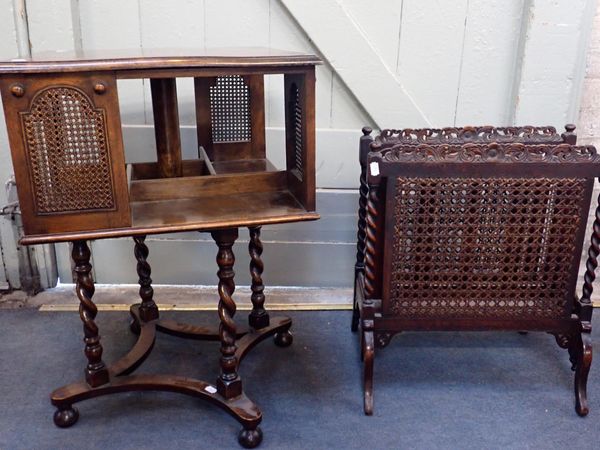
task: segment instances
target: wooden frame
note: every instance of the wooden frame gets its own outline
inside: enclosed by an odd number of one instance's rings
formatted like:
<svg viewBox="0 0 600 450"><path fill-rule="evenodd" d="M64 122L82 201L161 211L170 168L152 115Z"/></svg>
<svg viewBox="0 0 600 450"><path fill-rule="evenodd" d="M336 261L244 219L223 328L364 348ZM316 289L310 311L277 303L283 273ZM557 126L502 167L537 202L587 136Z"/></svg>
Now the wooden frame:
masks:
<svg viewBox="0 0 600 450"><path fill-rule="evenodd" d="M204 148L211 161L221 161L247 159L265 159L265 127L264 104L264 77L260 75L243 75L241 80L247 89L248 95L248 120L251 131L251 137L248 141L238 142L217 143L213 142L212 129L213 112L211 106L211 99L210 90L215 87L220 77L198 77L194 79L195 92L198 144Z"/></svg>
<svg viewBox="0 0 600 450"><path fill-rule="evenodd" d="M22 245L70 241L85 340L85 381L57 388L51 395L56 426L69 427L79 419L76 402L113 393L141 390L155 390L177 392L207 400L229 413L243 426L237 440L247 448L256 447L262 441L261 411L244 393L238 369L243 358L259 342L273 336L276 345L287 348L292 342L290 317L271 317L265 308L261 235L261 225L319 219L315 210L314 65L321 62L317 57L265 49L203 54L137 55L71 55L60 53L34 60L0 63L0 81L25 232ZM217 246L219 327L208 328L182 324L161 317L153 296L149 250L145 243L146 234L187 231L210 232ZM130 352L112 365L105 364L96 318L90 249L86 240L109 237L133 237L141 302L131 307L132 331L140 336ZM219 374L215 383L167 374L132 375L153 349L157 331L189 339L220 340ZM156 161L125 165L116 82L120 78L150 78L157 152ZM286 127L301 136L298 142L288 142L283 152L302 155L286 170L276 170L265 156L264 74L280 73L300 89L295 103L302 117L286 115ZM233 246L240 227L248 227L253 308L248 317L248 328L239 328L234 319L236 313ZM176 81L179 76L194 76L199 147L198 159L182 160ZM48 91L53 94L38 105L32 100ZM21 119L35 108L34 120ZM35 155L28 146L35 146Z"/></svg>
<svg viewBox="0 0 600 450"><path fill-rule="evenodd" d="M588 412L586 383L591 361L591 295L600 239L600 202L597 207L582 296L578 298L575 292L594 180L600 175L600 158L594 147L576 147L575 126L570 125L560 137L552 127L498 129L490 127L436 130L386 130L373 142L368 128L363 129L360 147L360 159L362 168L357 261L355 272L355 305L352 323L353 332L360 327L362 352L365 363L365 414L373 414L373 365L375 349L387 346L394 335L402 331L488 330L543 331L554 334L559 345L568 350L575 375L576 412L584 417ZM486 195L491 206L478 220L467 219L466 213L485 200L469 203L469 196ZM479 279L504 281L496 287L486 280L486 293L475 290ZM529 288L534 300L520 301L518 291ZM533 230L544 230L544 238L531 237L523 240ZM507 205L500 216L487 218L500 205ZM509 302L502 300L504 291L509 290L516 286ZM550 271L555 271L551 283L534 281L548 279ZM510 285L521 276L530 281ZM558 294L552 292L553 286L565 286ZM566 208L572 211L562 218L558 215ZM419 291L422 283L427 283L427 293ZM535 214L544 214L535 226ZM436 202L430 203L428 198L437 195ZM520 270L510 267L517 260ZM429 267L430 271L420 272L420 267ZM437 182L444 189L435 192ZM488 239L484 233L491 233L496 237ZM423 255L423 249L431 247L431 251ZM578 194L565 194L569 188ZM434 229L434 223L447 224ZM470 229L465 235L460 226ZM478 192L478 184L486 187Z"/></svg>
<svg viewBox="0 0 600 450"><path fill-rule="evenodd" d="M131 226L131 220L125 172L125 166L115 78L110 74L92 73L82 77L75 77L70 75L36 76L25 78L14 76L0 77L0 84L14 168L25 234L50 234L60 232ZM41 212L36 202L36 195L44 195L38 191L44 189L36 184L32 170L32 146L47 144L37 142L34 136L28 139L24 126L23 117L29 113L31 106L40 94L59 89L65 89L81 95L82 101L88 101L92 109L99 114L104 125L104 132L96 138L105 145L107 162L109 169L106 174L110 192L113 197L113 206L95 209L85 207L71 210L51 212ZM76 189L79 187L67 178L64 182ZM49 113L44 126L50 125L53 118ZM53 178L58 175L48 166L49 176ZM82 185L82 190L74 195L81 195L88 188ZM55 158L62 158L61 154L56 154ZM91 121L89 116L81 119ZM64 150L55 147L55 152Z"/></svg>
<svg viewBox="0 0 600 450"><path fill-rule="evenodd" d="M286 164L290 189L299 200L310 210L315 210L315 160L314 156L315 140L315 122L314 109L309 106L315 103L315 74L314 67L301 74L286 74L284 78L285 100L286 108L285 112L286 128ZM301 110L300 123L295 126L294 121L294 110L295 106ZM298 93L296 99L291 93L295 91ZM298 166L302 167L302 175L298 171ZM296 129L299 124L301 130Z"/></svg>
<svg viewBox="0 0 600 450"><path fill-rule="evenodd" d="M164 55L104 54L77 55L65 53L49 55L26 61L0 63L0 81L24 221L23 245L98 238L172 232L181 229L212 229L225 226L253 226L259 224L318 219L315 209L315 178L314 65L321 62L313 55L268 51L268 57L258 51L237 51L198 54L182 52ZM98 108L104 111L111 171L111 191L115 197L115 207L99 211L89 209L45 215L36 214L23 135L16 125L19 111L27 111L32 95L53 83L78 85ZM266 158L265 143L264 74L284 74L286 91L292 84L299 88L298 104L303 112L299 129L303 177L299 179L295 166L287 165L284 185L281 176ZM146 169L146 176L128 183L124 159L116 79L150 78L157 149L157 163L136 163L131 170L134 174ZM216 116L211 105L211 89L221 80L240 79L247 89L249 140L213 142L212 122ZM195 78L197 125L201 163L197 160L183 161L181 155L176 80L181 75ZM252 207L244 214L231 210L203 209L208 196L238 194L240 188L227 191L233 184L229 175L239 176ZM286 111L286 156L288 163L298 150L291 139L293 117ZM182 192L191 186L197 201ZM173 222L173 214L163 211L179 209L178 219ZM141 192L155 192L158 197L152 198ZM166 202L164 210L155 204L160 201ZM227 199L222 198L219 204L228 205ZM286 92L286 105L291 100ZM236 104L233 96L228 104Z"/></svg>

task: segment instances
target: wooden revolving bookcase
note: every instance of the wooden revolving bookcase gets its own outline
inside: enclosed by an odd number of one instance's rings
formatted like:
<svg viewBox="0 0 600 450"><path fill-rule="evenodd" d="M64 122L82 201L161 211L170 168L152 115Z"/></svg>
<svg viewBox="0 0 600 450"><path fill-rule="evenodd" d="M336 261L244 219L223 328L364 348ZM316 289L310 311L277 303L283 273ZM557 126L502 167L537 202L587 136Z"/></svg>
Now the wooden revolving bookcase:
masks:
<svg viewBox="0 0 600 450"><path fill-rule="evenodd" d="M238 439L244 447L256 447L262 440L260 409L243 392L238 366L252 346L272 335L277 345L286 346L292 344L291 321L288 317L270 317L264 306L261 225L319 219L315 209L315 65L321 62L316 56L262 49L231 50L193 53L158 51L75 54L59 53L0 63L0 84L24 228L23 245L71 241L77 292L85 338L85 380L56 389L50 397L57 409L53 419L60 428L73 425L79 417L73 403L107 394L138 390L159 390L183 393L208 400L226 410L244 426ZM210 232L218 247L219 325L213 329L178 323L161 317L154 301L146 235L191 230ZM132 236L139 278L141 303L131 306L132 330L140 335L137 342L128 354L112 365L104 364L96 317L88 240ZM132 375L152 350L157 331L185 338L221 341L220 373L215 384L189 378L170 375ZM156 160L126 165L118 98L117 79L150 79L156 139ZM283 74L285 125L285 169L279 170L266 158L264 75ZM253 308L248 317L248 329L239 329L234 320L234 256L232 249L240 227L249 228ZM197 157L183 160L179 124L176 82L177 77L192 77L194 81L198 144Z"/></svg>

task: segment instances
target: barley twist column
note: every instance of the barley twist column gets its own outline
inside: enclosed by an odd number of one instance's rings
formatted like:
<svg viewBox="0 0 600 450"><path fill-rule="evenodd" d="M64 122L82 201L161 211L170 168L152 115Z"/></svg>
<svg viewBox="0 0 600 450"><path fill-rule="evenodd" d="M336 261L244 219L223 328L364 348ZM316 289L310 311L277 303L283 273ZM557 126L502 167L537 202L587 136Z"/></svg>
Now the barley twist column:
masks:
<svg viewBox="0 0 600 450"><path fill-rule="evenodd" d="M360 140L360 149L359 160L361 168L360 178L359 197L358 220L357 243L357 258L355 267L357 271L364 268L366 229L366 211L369 188L367 180L367 158L373 138L370 135L373 130L369 127L362 128L363 135Z"/></svg>
<svg viewBox="0 0 600 450"><path fill-rule="evenodd" d="M233 269L235 259L232 247L238 236L238 228L219 230L210 233L219 248L216 259L219 269L217 274L219 279L218 288L219 298L218 311L220 319L219 333L221 344L221 353L220 364L221 372L217 382L217 389L220 395L226 398L231 398L242 394L242 384L237 372L238 361L235 353L237 348L235 343L236 335L236 325L233 319L236 311L236 305L232 297L235 288L234 279L235 273Z"/></svg>
<svg viewBox="0 0 600 450"><path fill-rule="evenodd" d="M252 280L251 287L252 292L251 297L253 308L249 316L249 325L256 329L260 329L269 325L269 316L264 307L265 298L264 291L264 285L262 279L262 274L264 269L264 265L261 256L263 252L263 246L260 238L261 226L249 227L250 239L248 247L251 259L250 264L250 272Z"/></svg>
<svg viewBox="0 0 600 450"><path fill-rule="evenodd" d="M151 267L147 260L150 251L145 243L146 236L134 236L133 238L135 243L134 254L137 261L137 273L139 278L138 282L140 286L139 294L142 301L139 310L140 318L144 321L148 321L158 319L159 315L158 307L153 299L153 292L151 274Z"/></svg>
<svg viewBox="0 0 600 450"><path fill-rule="evenodd" d="M591 321L592 309L591 298L593 291L593 283L596 277L595 272L598 265L598 257L600 253L600 195L598 201L598 206L595 211L595 219L593 223L593 231L591 237L591 243L588 252L588 257L586 261L586 270L584 276L584 280L582 296L580 300L581 309L580 314L581 321Z"/></svg>
<svg viewBox="0 0 600 450"><path fill-rule="evenodd" d="M361 171L360 179L359 198L358 220L357 243L357 254L356 269L359 270L364 267L366 231L366 215L367 201L369 190L366 178L366 168Z"/></svg>
<svg viewBox="0 0 600 450"><path fill-rule="evenodd" d="M75 264L74 270L76 274L76 293L80 302L79 313L83 324L85 348L84 352L87 358L88 363L85 369L85 379L90 386L95 387L105 384L109 381L109 376L108 371L102 359L103 350L100 341L99 330L94 320L98 311L96 306L92 300L95 290L94 283L91 273L92 267L90 263L90 259L91 253L86 241L73 241L72 258Z"/></svg>
<svg viewBox="0 0 600 450"><path fill-rule="evenodd" d="M367 203L366 224L365 255L365 300L373 299L376 289L375 285L376 281L377 262L376 260L377 256L378 222L379 213L378 208L379 200L378 195L379 185L374 184L369 186L369 194Z"/></svg>

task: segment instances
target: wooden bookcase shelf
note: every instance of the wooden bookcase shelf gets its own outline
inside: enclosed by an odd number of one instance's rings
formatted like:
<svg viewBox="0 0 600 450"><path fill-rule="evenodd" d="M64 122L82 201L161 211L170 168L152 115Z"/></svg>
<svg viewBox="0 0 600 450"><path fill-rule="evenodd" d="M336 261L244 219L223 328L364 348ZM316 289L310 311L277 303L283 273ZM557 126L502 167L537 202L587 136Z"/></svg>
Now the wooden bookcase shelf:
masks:
<svg viewBox="0 0 600 450"><path fill-rule="evenodd" d="M213 163L213 166L217 174L231 174L249 172L271 172L277 170L273 164L267 159L252 159L246 160L240 159L242 160L221 161Z"/></svg>

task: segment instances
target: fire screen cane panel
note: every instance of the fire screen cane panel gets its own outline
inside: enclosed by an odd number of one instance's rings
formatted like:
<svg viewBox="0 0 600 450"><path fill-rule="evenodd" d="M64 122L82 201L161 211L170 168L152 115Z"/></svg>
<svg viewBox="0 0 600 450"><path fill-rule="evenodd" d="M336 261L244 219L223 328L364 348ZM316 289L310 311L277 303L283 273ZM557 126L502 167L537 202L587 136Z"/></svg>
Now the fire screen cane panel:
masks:
<svg viewBox="0 0 600 450"><path fill-rule="evenodd" d="M89 98L79 90L68 87L47 88L34 98L30 111L22 115L23 126L28 154L36 209L37 214L51 214L71 211L92 210L111 210L115 208L104 116L103 111L94 108Z"/></svg>
<svg viewBox="0 0 600 450"><path fill-rule="evenodd" d="M575 239L581 218L580 201L585 189L586 179L460 178L400 178L396 180L394 196L394 222L389 310L396 316L432 318L549 318L564 317L566 304L573 293L570 287L572 266L577 263L574 257Z"/></svg>

